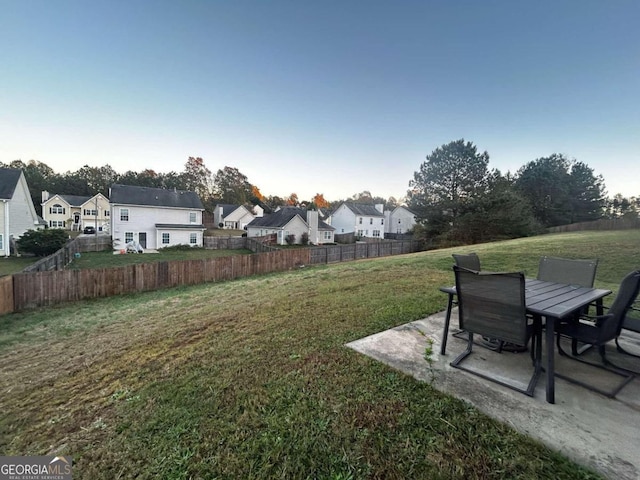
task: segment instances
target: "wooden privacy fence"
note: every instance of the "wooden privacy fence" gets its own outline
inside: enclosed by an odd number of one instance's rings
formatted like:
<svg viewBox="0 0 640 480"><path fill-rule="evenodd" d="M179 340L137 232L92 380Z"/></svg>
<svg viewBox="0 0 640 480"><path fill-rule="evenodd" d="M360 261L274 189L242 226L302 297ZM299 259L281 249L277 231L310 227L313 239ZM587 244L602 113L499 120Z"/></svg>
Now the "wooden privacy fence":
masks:
<svg viewBox="0 0 640 480"><path fill-rule="evenodd" d="M547 228L547 233L559 233L594 230L616 230L640 228L640 218L617 218L615 219L601 219L593 221L576 223L554 227Z"/></svg>
<svg viewBox="0 0 640 480"><path fill-rule="evenodd" d="M150 263L100 269L49 271L30 273L21 273L13 275L13 298L15 311L87 299L156 290L164 288L230 280L248 276L288 270L309 263L309 249L299 249L250 255L243 255L206 259Z"/></svg>
<svg viewBox="0 0 640 480"><path fill-rule="evenodd" d="M15 308L14 307L14 300L13 281L12 276L6 276L4 277L0 277L0 315L13 312Z"/></svg>
<svg viewBox="0 0 640 480"><path fill-rule="evenodd" d="M87 236L79 237L67 242L65 246L53 254L44 258L25 268L22 272L35 272L55 270L62 270L71 262L75 254L84 252L108 250L112 248L112 244L111 237L106 235L99 235L95 236Z"/></svg>
<svg viewBox="0 0 640 480"><path fill-rule="evenodd" d="M333 263L368 258L373 258L392 255L404 254L419 251L420 244L416 241L410 240L405 241L381 241L343 245L320 246L311 248L311 253L310 260L311 264Z"/></svg>

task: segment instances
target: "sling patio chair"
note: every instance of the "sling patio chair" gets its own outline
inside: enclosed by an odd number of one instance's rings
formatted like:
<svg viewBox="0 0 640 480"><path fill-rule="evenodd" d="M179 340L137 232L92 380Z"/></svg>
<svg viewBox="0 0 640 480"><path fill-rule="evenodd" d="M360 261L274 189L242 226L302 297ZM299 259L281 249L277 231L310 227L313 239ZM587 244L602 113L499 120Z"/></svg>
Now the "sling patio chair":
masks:
<svg viewBox="0 0 640 480"><path fill-rule="evenodd" d="M634 372L617 366L606 357L605 345L619 336L626 316L632 305L636 300L640 291L640 270L636 270L625 276L621 283L617 294L607 314L594 317L586 317L586 321L569 322L559 325L557 333L557 346L560 354L585 364L609 371L624 378L613 390L604 390L565 375L556 373L556 376L612 398L626 385L635 378ZM579 341L597 347L601 363L593 363L573 355L568 354L562 349L561 340L563 335L572 338L572 349L575 354L575 342Z"/></svg>
<svg viewBox="0 0 640 480"><path fill-rule="evenodd" d="M621 334L625 330L637 333L640 333L640 301L636 297L636 301L632 304L624 318L622 325ZM640 353L633 353L627 350L620 345L620 335L618 335L615 340L617 351L623 354L631 356L631 357L640 358Z"/></svg>
<svg viewBox="0 0 640 480"><path fill-rule="evenodd" d="M452 254L456 265L463 268L470 270L477 271L481 271L481 265L480 260L477 254L472 252L468 254Z"/></svg>
<svg viewBox="0 0 640 480"><path fill-rule="evenodd" d="M526 312L525 299L525 278L523 272L503 273L478 272L454 266L459 309L460 326L467 334L468 338L466 350L459 355L450 365L530 396L533 396L537 381L542 370L541 361L541 337L540 318L535 318L531 324ZM508 342L519 345L527 345L531 339L531 354L534 371L526 389L476 370L470 369L462 365L463 360L471 355L474 342L474 334L496 339L501 345ZM500 356L506 365L510 361L508 357ZM500 354L502 350L500 346L496 351Z"/></svg>
<svg viewBox="0 0 640 480"><path fill-rule="evenodd" d="M585 287L593 287L598 263L598 259L589 260L560 258L556 257L544 256L540 258L538 270L537 279L544 281L574 285Z"/></svg>

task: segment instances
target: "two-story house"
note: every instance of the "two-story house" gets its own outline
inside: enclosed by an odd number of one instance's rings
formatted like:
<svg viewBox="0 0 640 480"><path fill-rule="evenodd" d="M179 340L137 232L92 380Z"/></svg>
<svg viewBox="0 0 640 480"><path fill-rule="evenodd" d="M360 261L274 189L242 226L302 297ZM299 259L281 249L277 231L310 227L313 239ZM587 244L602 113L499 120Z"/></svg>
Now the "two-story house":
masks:
<svg viewBox="0 0 640 480"><path fill-rule="evenodd" d="M335 233L349 233L353 232L359 237L384 238L385 226L385 216L382 204L371 205L369 204L360 204L348 202L344 202L329 216L329 224L335 228Z"/></svg>
<svg viewBox="0 0 640 480"><path fill-rule="evenodd" d="M237 229L242 230L257 217L262 217L264 210L259 205L253 206L253 211L243 205L223 204L217 204L214 208L213 216L214 218L214 223L217 228L228 229Z"/></svg>
<svg viewBox="0 0 640 480"><path fill-rule="evenodd" d="M0 168L0 256L9 256L11 239L17 239L27 231L43 227L34 207L26 180L22 170L9 168Z"/></svg>
<svg viewBox="0 0 640 480"><path fill-rule="evenodd" d="M72 231L81 231L87 226L93 226L99 231L108 231L110 223L110 209L109 200L103 195L99 193L93 196L84 196L60 194L55 194L51 195L48 191L42 191L42 206L43 218L50 228L60 228Z"/></svg>
<svg viewBox="0 0 640 480"><path fill-rule="evenodd" d="M203 246L203 234L205 230L203 223L203 205L196 192L114 184L110 189L111 215L111 229L115 250L122 250L131 242L138 244L144 249L155 249L178 245Z"/></svg>
<svg viewBox="0 0 640 480"><path fill-rule="evenodd" d="M410 210L405 206L399 206L391 210L387 210L384 212L385 216L385 233L398 234L405 234L412 231L416 223L416 214Z"/></svg>

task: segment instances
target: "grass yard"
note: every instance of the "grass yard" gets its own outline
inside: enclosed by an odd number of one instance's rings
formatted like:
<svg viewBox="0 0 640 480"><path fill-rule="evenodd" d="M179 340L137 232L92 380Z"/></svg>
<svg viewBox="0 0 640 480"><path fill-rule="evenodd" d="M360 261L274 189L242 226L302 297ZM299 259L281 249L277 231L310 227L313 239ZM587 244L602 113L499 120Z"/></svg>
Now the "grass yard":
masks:
<svg viewBox="0 0 640 480"><path fill-rule="evenodd" d="M160 253L129 254L115 255L111 250L100 252L90 252L82 253L80 258L75 259L66 267L70 269L107 268L134 264L178 260L193 260L207 258L211 258L234 255L244 255L253 253L249 249L233 250L212 250L200 248L192 248L190 249L181 249L177 250L171 249L157 251Z"/></svg>
<svg viewBox="0 0 640 480"><path fill-rule="evenodd" d="M39 257L29 257L23 256L21 257L0 257L0 276L9 275L20 272L21 271L28 266L34 263L40 259Z"/></svg>
<svg viewBox="0 0 640 480"><path fill-rule="evenodd" d="M0 317L0 450L5 455L68 454L74 457L74 479L140 478L193 479L231 478L394 479L490 479L515 478L592 479L600 477L462 402L343 346L347 342L444 310L446 298L437 288L453 281L451 253L477 251L488 270L524 270L533 277L540 254L578 258L600 258L596 285L616 289L623 275L640 264L640 230L612 232L587 232L546 236L310 268L229 282L98 300Z"/></svg>

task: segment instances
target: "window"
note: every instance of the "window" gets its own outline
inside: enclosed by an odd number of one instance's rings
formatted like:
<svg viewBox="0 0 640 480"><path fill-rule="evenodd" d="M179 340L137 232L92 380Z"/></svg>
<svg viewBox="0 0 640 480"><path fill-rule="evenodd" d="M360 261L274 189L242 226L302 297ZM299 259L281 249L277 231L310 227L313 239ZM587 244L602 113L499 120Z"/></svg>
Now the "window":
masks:
<svg viewBox="0 0 640 480"><path fill-rule="evenodd" d="M49 223L49 227L54 228L65 228L66 224L66 222L64 221L58 221L50 220Z"/></svg>
<svg viewBox="0 0 640 480"><path fill-rule="evenodd" d="M370 224L373 224L373 218L370 218Z"/></svg>
<svg viewBox="0 0 640 480"><path fill-rule="evenodd" d="M357 235L357 236L362 237L363 235L363 230L358 230Z"/></svg>
<svg viewBox="0 0 640 480"><path fill-rule="evenodd" d="M400 234L404 233L402 232L402 228L400 227L397 228L397 233Z"/></svg>
<svg viewBox="0 0 640 480"><path fill-rule="evenodd" d="M120 211L120 220L123 221L129 221L129 212L128 208L121 208Z"/></svg>
<svg viewBox="0 0 640 480"><path fill-rule="evenodd" d="M330 240L331 238L331 232L329 231L325 231L324 234L324 239L326 240Z"/></svg>
<svg viewBox="0 0 640 480"><path fill-rule="evenodd" d="M193 245L197 244L197 234L195 233L190 233L190 238L189 240L191 245Z"/></svg>
<svg viewBox="0 0 640 480"><path fill-rule="evenodd" d="M362 224L363 222L363 221L362 217L359 217L359 224Z"/></svg>
<svg viewBox="0 0 640 480"><path fill-rule="evenodd" d="M373 230L373 237L380 237L380 230Z"/></svg>
<svg viewBox="0 0 640 480"><path fill-rule="evenodd" d="M108 217L110 216L110 212L109 210L105 210L104 212L104 216Z"/></svg>
<svg viewBox="0 0 640 480"><path fill-rule="evenodd" d="M162 233L162 244L167 245L170 243L170 234L168 233Z"/></svg>
<svg viewBox="0 0 640 480"><path fill-rule="evenodd" d="M82 213L86 216L97 216L97 210L88 209L84 209L84 213Z"/></svg>
<svg viewBox="0 0 640 480"><path fill-rule="evenodd" d="M125 243L127 243L132 242L134 238L133 233L134 232L125 232Z"/></svg>
<svg viewBox="0 0 640 480"><path fill-rule="evenodd" d="M384 220L382 217L381 221L381 225L384 225Z"/></svg>
<svg viewBox="0 0 640 480"><path fill-rule="evenodd" d="M55 204L51 207L50 208L50 213L53 214L65 214L65 208L63 207L59 204Z"/></svg>
<svg viewBox="0 0 640 480"><path fill-rule="evenodd" d="M189 215L189 222L193 224L196 223L197 219L196 214L195 212L190 212Z"/></svg>
<svg viewBox="0 0 640 480"><path fill-rule="evenodd" d="M3 236L4 235L0 234L0 251L4 249L3 240Z"/></svg>

